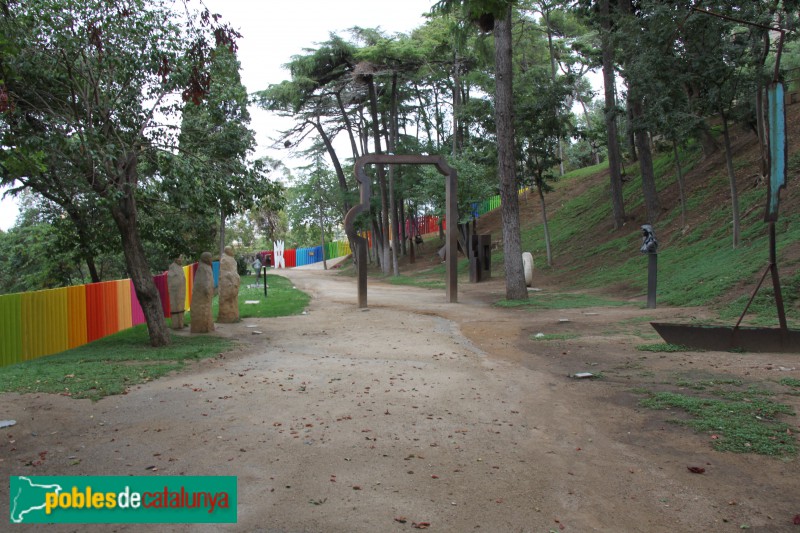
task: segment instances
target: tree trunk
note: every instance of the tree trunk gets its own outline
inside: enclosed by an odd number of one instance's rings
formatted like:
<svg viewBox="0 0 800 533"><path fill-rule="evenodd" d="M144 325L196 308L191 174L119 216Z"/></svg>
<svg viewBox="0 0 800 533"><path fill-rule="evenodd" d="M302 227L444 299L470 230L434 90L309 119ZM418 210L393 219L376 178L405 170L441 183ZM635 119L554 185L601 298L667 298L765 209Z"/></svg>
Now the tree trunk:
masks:
<svg viewBox="0 0 800 533"><path fill-rule="evenodd" d="M381 203L382 249L382 256L381 267L384 274L389 273L389 202L386 175L385 169L383 165L376 165L381 197ZM380 120L378 111L376 87L372 76L367 77L369 93L369 98L370 112L372 119L372 128L374 147L374 153L378 154L382 154L380 131Z"/></svg>
<svg viewBox="0 0 800 533"><path fill-rule="evenodd" d="M512 9L509 5L504 16L496 21L494 32L495 40L495 120L496 126L502 221L503 225L504 258L506 281L506 298L510 300L524 300L528 298L521 254L521 246L518 187L515 172L515 152L513 117L512 41Z"/></svg>
<svg viewBox="0 0 800 533"><path fill-rule="evenodd" d="M615 79L613 59L613 44L611 40L611 24L609 0L602 0L601 5L602 36L601 40L602 62L605 102L605 118L607 133L608 155L611 195L611 199L615 229L620 229L625 221L624 201L622 191L622 181L620 171L620 151L618 139L616 116L617 112L615 93Z"/></svg>
<svg viewBox="0 0 800 533"><path fill-rule="evenodd" d="M626 137L630 154L630 162L633 163L637 162L639 158L637 151L638 143L635 136L634 117L634 112L630 98L630 91L626 105L626 118L627 120Z"/></svg>
<svg viewBox="0 0 800 533"><path fill-rule="evenodd" d="M406 242L407 238L406 231L405 203L405 200L402 196L398 199L399 223L400 227L399 230L400 234L401 250L401 254L406 257L407 254L407 246Z"/></svg>
<svg viewBox="0 0 800 533"><path fill-rule="evenodd" d="M136 295L141 306L147 324L151 345L155 347L164 346L170 344L170 335L166 323L160 297L145 257L145 253L138 230L136 206L134 197L130 194L120 199L111 209L111 213L120 232L125 260L127 269L133 283Z"/></svg>
<svg viewBox="0 0 800 533"><path fill-rule="evenodd" d="M226 216L223 210L220 213L219 244L219 255L220 259L223 257L224 253L225 244Z"/></svg>
<svg viewBox="0 0 800 533"><path fill-rule="evenodd" d="M462 111L460 65L460 60L458 51L454 52L453 79L453 125L452 154L455 158L461 151L462 142L461 135L461 117Z"/></svg>
<svg viewBox="0 0 800 533"><path fill-rule="evenodd" d="M687 209L686 205L684 181L683 173L678 149L677 142L673 140L673 149L676 167L677 177L681 206L681 227L685 227L687 218Z"/></svg>
<svg viewBox="0 0 800 533"><path fill-rule="evenodd" d="M733 165L733 159L729 133L727 116L724 110L721 114L722 118L726 165L730 184L731 194L732 218L733 240L733 249L737 248L740 241L740 220L738 194L735 173Z"/></svg>
<svg viewBox="0 0 800 533"><path fill-rule="evenodd" d="M551 67L551 80L555 85L556 79L556 74L557 70L551 29L549 15L549 8L543 6L542 11L543 17L545 21L550 59ZM565 173L564 167L563 146L561 136L557 140L559 163L559 176L563 177ZM559 113L558 109L556 107L556 117L558 117Z"/></svg>
<svg viewBox="0 0 800 533"><path fill-rule="evenodd" d="M660 215L660 205L655 180L653 164L649 138L647 130L641 124L634 128L634 135L639 155L640 169L642 181L642 189L647 216L647 223L654 224L658 219ZM643 105L639 96L633 98L629 98L629 105L632 115L632 124L636 124L644 116Z"/></svg>
<svg viewBox="0 0 800 533"><path fill-rule="evenodd" d="M374 216L372 219L372 237L373 247L375 251L375 262L383 272L383 232Z"/></svg>
<svg viewBox="0 0 800 533"><path fill-rule="evenodd" d="M542 217L544 234L546 249L547 264L550 268L552 264L551 239L550 238L548 222L544 192L541 187L537 187L540 199L540 203L542 211Z"/></svg>
<svg viewBox="0 0 800 533"><path fill-rule="evenodd" d="M341 96L341 90L336 95L337 102L344 121L346 130L350 141L352 154L354 160L359 157L359 152L353 129L352 123L345 109Z"/></svg>
<svg viewBox="0 0 800 533"><path fill-rule="evenodd" d="M399 263L398 259L400 238L394 187L396 169L396 165L391 165L389 169L389 195L392 245L391 252L393 276L399 276ZM394 153L396 144L397 134L398 108L397 95L397 73L395 72L392 77L391 96L391 107L388 130L389 136L387 148L390 153Z"/></svg>
<svg viewBox="0 0 800 533"><path fill-rule="evenodd" d="M319 204L319 222L321 234L321 241L323 264L324 270L327 270L327 263L325 251L325 237L324 230L325 232L324 224L322 202L321 198Z"/></svg>
<svg viewBox="0 0 800 533"><path fill-rule="evenodd" d="M350 210L351 206L348 200L349 187L348 187L344 171L341 165L337 154L330 138L322 126L319 115L313 124L323 142L334 167L337 176L339 187L343 194L344 210L346 214Z"/></svg>

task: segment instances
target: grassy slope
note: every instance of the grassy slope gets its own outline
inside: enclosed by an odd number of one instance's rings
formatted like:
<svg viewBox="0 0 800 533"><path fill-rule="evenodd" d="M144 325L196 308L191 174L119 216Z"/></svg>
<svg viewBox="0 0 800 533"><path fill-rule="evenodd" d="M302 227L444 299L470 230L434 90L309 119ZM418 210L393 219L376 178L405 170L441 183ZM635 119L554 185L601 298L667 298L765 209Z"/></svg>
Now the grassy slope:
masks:
<svg viewBox="0 0 800 533"><path fill-rule="evenodd" d="M719 310L721 320L729 321L739 316L768 263L768 226L762 221L767 192L766 184L757 180L759 174L758 149L755 136L750 132L734 126L734 164L739 192L741 220L741 245L735 250L732 245L730 190L722 151L705 160L698 147L692 146L682 151L681 160L686 177L687 223L682 227L674 161L671 151L656 154L654 163L663 214L654 225L659 242L658 300L660 304L679 306L709 305ZM543 276L566 290L589 290L603 294L633 298L646 294L647 258L638 251L641 241L640 225L646 223L641 192L641 181L638 166L628 164L624 191L627 222L621 230L613 229L608 189L608 172L601 166L572 172L559 181L554 192L546 197L555 264L549 268L545 266L545 250L539 200L534 195L521 199L522 235L523 249L533 252L538 276ZM790 319L800 320L797 295L800 284L800 223L800 195L792 179L800 169L800 143L796 142L800 128L800 106L790 106L788 110L790 149L788 187L781 195L780 219L776 225L778 256L784 298ZM746 322L761 325L777 324L771 285L768 278L750 310ZM492 212L479 220L479 231L493 233L493 240L501 238L499 212Z"/></svg>

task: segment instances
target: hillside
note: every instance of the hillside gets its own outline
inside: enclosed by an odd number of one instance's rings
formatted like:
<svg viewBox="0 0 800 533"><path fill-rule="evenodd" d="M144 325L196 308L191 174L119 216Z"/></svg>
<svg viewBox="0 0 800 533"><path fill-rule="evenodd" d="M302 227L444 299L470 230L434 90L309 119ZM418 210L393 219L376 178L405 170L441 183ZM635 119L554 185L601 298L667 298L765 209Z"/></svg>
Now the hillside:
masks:
<svg viewBox="0 0 800 533"><path fill-rule="evenodd" d="M735 251L732 247L730 193L721 138L719 152L705 159L696 145L681 152L681 162L685 175L687 210L686 225L681 225L680 202L674 160L671 150L653 155L662 210L660 218L654 225L659 244L658 304L680 306L709 305L718 310L723 321L739 316L768 263L768 227L763 221L768 183L760 179L757 137L752 130L733 124L731 132L741 216L741 244ZM646 223L638 164L626 164L624 191L627 222L623 228L614 231L608 190L609 178L607 169L584 169L570 173L558 182L554 191L546 196L554 259L552 267L547 268L539 197L534 193L520 197L523 249L532 252L535 260L537 285L551 286L567 291L586 290L618 298L637 299L646 295L646 257L639 253L641 242L640 225ZM787 106L787 123L790 155L786 189L781 194L780 218L777 224L778 262L786 307L790 318L800 319L797 294L800 282L800 190L794 179L800 167L800 104ZM745 322L764 324L776 323L771 286L767 279ZM493 241L501 239L500 210L495 210L482 217L478 224L479 233L491 232ZM499 263L494 270L495 275L503 275Z"/></svg>

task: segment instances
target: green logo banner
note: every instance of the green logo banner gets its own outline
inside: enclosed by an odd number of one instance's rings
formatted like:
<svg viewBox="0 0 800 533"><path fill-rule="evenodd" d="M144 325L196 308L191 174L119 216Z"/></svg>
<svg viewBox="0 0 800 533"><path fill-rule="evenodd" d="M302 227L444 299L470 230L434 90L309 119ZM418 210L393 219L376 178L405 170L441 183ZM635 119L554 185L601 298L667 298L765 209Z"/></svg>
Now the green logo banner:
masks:
<svg viewBox="0 0 800 533"><path fill-rule="evenodd" d="M10 481L10 523L237 523L237 478L233 476L11 476Z"/></svg>

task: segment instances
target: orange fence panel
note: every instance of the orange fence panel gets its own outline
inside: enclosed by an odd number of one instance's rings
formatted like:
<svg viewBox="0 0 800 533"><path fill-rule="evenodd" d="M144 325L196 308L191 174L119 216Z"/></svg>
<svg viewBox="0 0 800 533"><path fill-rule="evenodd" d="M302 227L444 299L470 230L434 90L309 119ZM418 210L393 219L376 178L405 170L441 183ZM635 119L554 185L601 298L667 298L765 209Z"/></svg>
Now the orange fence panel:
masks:
<svg viewBox="0 0 800 533"><path fill-rule="evenodd" d="M86 287L82 285L67 288L67 312L68 334L68 348L74 348L87 343L86 297Z"/></svg>

